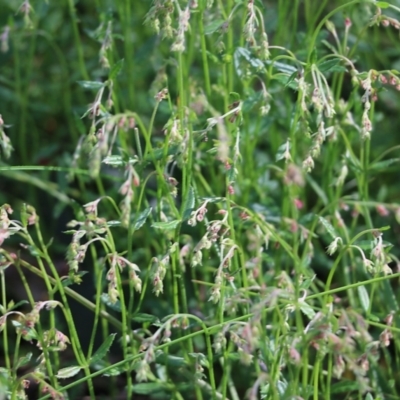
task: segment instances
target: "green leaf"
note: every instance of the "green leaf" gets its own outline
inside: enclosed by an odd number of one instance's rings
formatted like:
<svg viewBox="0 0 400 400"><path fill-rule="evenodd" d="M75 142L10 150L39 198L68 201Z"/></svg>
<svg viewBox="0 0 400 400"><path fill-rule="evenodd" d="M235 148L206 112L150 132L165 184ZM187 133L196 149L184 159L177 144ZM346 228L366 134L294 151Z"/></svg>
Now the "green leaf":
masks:
<svg viewBox="0 0 400 400"><path fill-rule="evenodd" d="M187 364L187 363L183 357L174 356L169 354L168 355L164 353L159 353L161 354L157 355L156 360L157 364L166 365L168 365L168 367L179 368L180 368Z"/></svg>
<svg viewBox="0 0 400 400"><path fill-rule="evenodd" d="M389 166L396 163L400 162L400 158L394 158L390 159L374 163L369 166L369 170L372 171L383 170L387 168Z"/></svg>
<svg viewBox="0 0 400 400"><path fill-rule="evenodd" d="M382 1L378 1L375 3L375 7L376 6L383 9L390 7L390 4L387 2Z"/></svg>
<svg viewBox="0 0 400 400"><path fill-rule="evenodd" d="M173 221L163 222L156 222L151 225L153 227L157 229L166 230L172 230L176 228L179 224L182 221L180 220L171 220Z"/></svg>
<svg viewBox="0 0 400 400"><path fill-rule="evenodd" d="M71 277L69 277L67 278L62 280L62 282L61 282L63 287L66 287L76 283L75 279ZM82 270L75 274L75 276L81 277L88 273L88 271L84 271ZM57 291L57 288L56 289Z"/></svg>
<svg viewBox="0 0 400 400"><path fill-rule="evenodd" d="M134 225L133 227L134 231L135 231L139 229L143 226L146 221L148 217L151 214L152 208L150 207L141 212L137 218L135 217L134 221Z"/></svg>
<svg viewBox="0 0 400 400"><path fill-rule="evenodd" d="M374 399L370 392L369 391L365 397L365 400L374 400Z"/></svg>
<svg viewBox="0 0 400 400"><path fill-rule="evenodd" d="M334 240L338 236L334 228L329 221L322 217L322 216L318 216L319 220Z"/></svg>
<svg viewBox="0 0 400 400"><path fill-rule="evenodd" d="M289 64L280 62L274 62L270 60L265 61L265 64L270 65L271 65L280 72L284 73L291 76L294 73L298 74L298 69L295 67Z"/></svg>
<svg viewBox="0 0 400 400"><path fill-rule="evenodd" d="M286 154L289 152L291 147L290 142L287 141L278 148L275 159L277 160L275 161L279 161L286 158Z"/></svg>
<svg viewBox="0 0 400 400"><path fill-rule="evenodd" d="M56 376L57 378L62 379L70 378L76 375L80 372L81 368L82 367L76 366L73 366L69 367L63 368L59 370Z"/></svg>
<svg viewBox="0 0 400 400"><path fill-rule="evenodd" d="M136 322L141 323L148 322L152 323L160 321L159 320L159 319L153 315L144 313L136 313L138 314L134 314L131 319Z"/></svg>
<svg viewBox="0 0 400 400"><path fill-rule="evenodd" d="M365 312L368 312L370 304L369 294L368 293L365 287L366 286L358 286L357 289L360 301L362 307Z"/></svg>
<svg viewBox="0 0 400 400"><path fill-rule="evenodd" d="M78 81L77 83L81 86L86 89L94 90L98 90L105 86L105 84L101 82L91 81Z"/></svg>
<svg viewBox="0 0 400 400"><path fill-rule="evenodd" d="M328 204L328 199L325 193L318 183L308 174L306 175L306 179L315 192L322 201L325 206Z"/></svg>
<svg viewBox="0 0 400 400"><path fill-rule="evenodd" d="M311 320L315 315L315 312L313 308L307 303L305 301L301 301L300 304L300 308L303 313Z"/></svg>
<svg viewBox="0 0 400 400"><path fill-rule="evenodd" d="M26 300L22 300L18 302L17 303L12 305L11 307L11 304L8 308L8 311L11 311L20 307L20 306L30 303Z"/></svg>
<svg viewBox="0 0 400 400"><path fill-rule="evenodd" d="M103 359L109 350L115 338L116 334L117 333L114 333L109 335L103 343L93 355L90 360L90 364L93 364Z"/></svg>
<svg viewBox="0 0 400 400"><path fill-rule="evenodd" d="M114 367L112 368L107 370L102 376L107 376L105 377L113 376L117 376L121 374L122 373L126 372L126 365L123 365L118 367Z"/></svg>
<svg viewBox="0 0 400 400"><path fill-rule="evenodd" d="M145 383L139 383L135 384L132 388L134 393L139 394L147 395L156 392L164 390L168 390L168 388L167 384L160 382L147 382Z"/></svg>
<svg viewBox="0 0 400 400"><path fill-rule="evenodd" d="M282 84L283 86L288 87L294 90L296 90L298 89L298 85L296 81L293 79L292 75L288 76L287 74L279 73L272 75L271 79L274 80L276 80Z"/></svg>
<svg viewBox="0 0 400 400"><path fill-rule="evenodd" d="M335 394L339 393L343 393L348 394L353 391L359 389L359 384L355 381L342 380L339 382L331 385L331 393L335 393Z"/></svg>
<svg viewBox="0 0 400 400"><path fill-rule="evenodd" d="M124 65L124 59L122 59L115 63L110 72L109 77L110 80L114 80L118 75L121 71Z"/></svg>
<svg viewBox="0 0 400 400"><path fill-rule="evenodd" d="M191 214L194 209L195 203L195 195L194 190L192 186L189 187L189 188L187 197L185 203L184 210L183 214L182 221L185 221L189 219Z"/></svg>
<svg viewBox="0 0 400 400"><path fill-rule="evenodd" d="M206 26L205 26L204 30L204 34L207 35L209 35L215 32L221 28L225 21L222 19L216 19Z"/></svg>
<svg viewBox="0 0 400 400"><path fill-rule="evenodd" d="M103 304L104 304L113 310L119 312L121 312L121 305L119 300L118 300L114 303L110 301L109 295L107 293L103 293L101 296L101 300Z"/></svg>
<svg viewBox="0 0 400 400"><path fill-rule="evenodd" d="M345 72L346 70L347 69L340 65L341 60L336 58L335 59L331 59L323 61L317 64L317 67L320 72L329 72L327 71L336 72Z"/></svg>
<svg viewBox="0 0 400 400"><path fill-rule="evenodd" d="M14 365L15 370L27 364L31 360L32 354L33 353L28 353L24 356L19 358L15 366Z"/></svg>
<svg viewBox="0 0 400 400"><path fill-rule="evenodd" d="M110 155L112 156L105 157L102 161L104 164L109 165L115 167L125 166L126 165L126 161L124 160L122 156L118 155Z"/></svg>
<svg viewBox="0 0 400 400"><path fill-rule="evenodd" d="M285 87L289 86L290 88L290 85L298 75L298 71L294 71L288 78L286 83L285 86Z"/></svg>
<svg viewBox="0 0 400 400"><path fill-rule="evenodd" d="M262 91L257 91L259 92L254 93L248 97L243 101L242 108L242 112L245 113L249 112L250 111L254 108L254 106L258 104L263 100L264 96Z"/></svg>

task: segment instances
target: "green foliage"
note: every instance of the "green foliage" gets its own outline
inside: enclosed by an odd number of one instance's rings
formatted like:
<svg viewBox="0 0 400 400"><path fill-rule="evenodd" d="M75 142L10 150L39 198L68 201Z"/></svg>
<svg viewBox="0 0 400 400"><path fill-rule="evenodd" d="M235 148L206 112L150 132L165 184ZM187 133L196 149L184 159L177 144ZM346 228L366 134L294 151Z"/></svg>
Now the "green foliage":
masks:
<svg viewBox="0 0 400 400"><path fill-rule="evenodd" d="M111 0L49 2L36 0L0 0L0 327L1 337L0 398L25 399L28 383L35 399L99 398L200 399L394 399L400 397L399 296L399 232L398 137L395 128L400 121L396 106L399 101L399 8L396 1L350 0L321 1L175 0L135 1Z"/></svg>

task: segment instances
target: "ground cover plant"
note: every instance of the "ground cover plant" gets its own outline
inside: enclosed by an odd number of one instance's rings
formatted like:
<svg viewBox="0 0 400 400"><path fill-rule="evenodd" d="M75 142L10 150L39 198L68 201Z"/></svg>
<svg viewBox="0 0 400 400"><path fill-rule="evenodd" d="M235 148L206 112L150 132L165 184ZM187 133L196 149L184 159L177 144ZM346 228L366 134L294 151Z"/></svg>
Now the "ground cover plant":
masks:
<svg viewBox="0 0 400 400"><path fill-rule="evenodd" d="M400 77L399 2L367 0L220 0L88 1L0 0L0 336L0 399L233 399L398 399L400 395L399 293L400 189L398 178Z"/></svg>

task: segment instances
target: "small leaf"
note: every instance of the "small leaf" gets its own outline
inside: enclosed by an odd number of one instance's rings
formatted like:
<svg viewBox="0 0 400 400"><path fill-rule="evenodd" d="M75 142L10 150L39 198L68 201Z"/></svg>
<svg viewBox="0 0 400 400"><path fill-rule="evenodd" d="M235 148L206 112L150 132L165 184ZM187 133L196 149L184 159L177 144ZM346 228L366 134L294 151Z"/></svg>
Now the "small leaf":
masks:
<svg viewBox="0 0 400 400"><path fill-rule="evenodd" d="M169 354L168 355L164 353L159 353L161 354L157 355L156 360L157 364L166 365L169 367L179 368L182 367L187 364L187 363L183 357L174 356Z"/></svg>
<svg viewBox="0 0 400 400"><path fill-rule="evenodd" d="M359 385L357 382L353 381L344 380L339 382L331 385L331 393L335 393L335 394L339 393L343 393L347 394L351 392L359 389Z"/></svg>
<svg viewBox="0 0 400 400"><path fill-rule="evenodd" d="M91 81L78 81L77 83L83 87L83 88L93 90L98 90L103 87L105 86L105 84L101 82Z"/></svg>
<svg viewBox="0 0 400 400"><path fill-rule="evenodd" d="M60 369L57 374L57 378L63 379L70 378L76 375L80 372L81 368L82 367L76 366L70 366L72 367L68 367Z"/></svg>
<svg viewBox="0 0 400 400"><path fill-rule="evenodd" d="M311 320L315 316L315 312L313 308L307 303L305 301L301 301L300 304L300 308L303 313Z"/></svg>
<svg viewBox="0 0 400 400"><path fill-rule="evenodd" d="M195 201L195 197L194 190L192 186L189 187L189 188L187 197L185 203L183 215L182 220L185 221L189 219L191 214L194 209Z"/></svg>
<svg viewBox="0 0 400 400"><path fill-rule="evenodd" d="M398 163L400 162L400 158L394 158L390 159L374 163L371 166L370 164L369 170L372 171L380 170L384 170L389 166L393 164Z"/></svg>
<svg viewBox="0 0 400 400"><path fill-rule="evenodd" d="M110 155L112 156L105 157L102 161L104 164L109 165L115 167L125 166L126 165L126 161L124 160L122 156L118 155Z"/></svg>
<svg viewBox="0 0 400 400"><path fill-rule="evenodd" d="M110 369L109 369L101 376L107 376L105 377L113 376L117 376L121 374L122 373L126 372L126 366L124 365L119 367L114 367Z"/></svg>
<svg viewBox="0 0 400 400"><path fill-rule="evenodd" d="M311 174L307 174L306 177L306 179L315 192L322 201L324 205L327 205L328 203L328 199L325 193L318 183L309 175Z"/></svg>
<svg viewBox="0 0 400 400"><path fill-rule="evenodd" d="M334 239L338 236L334 228L329 221L324 218L320 216L319 217L319 221L323 224L325 228L331 236L333 240Z"/></svg>
<svg viewBox="0 0 400 400"><path fill-rule="evenodd" d="M383 1L378 1L375 3L375 7L376 6L383 9L387 8L391 5L387 2Z"/></svg>
<svg viewBox="0 0 400 400"><path fill-rule="evenodd" d="M358 286L357 289L361 305L365 312L368 312L370 304L369 294L368 293L365 287L366 286Z"/></svg>
<svg viewBox="0 0 400 400"><path fill-rule="evenodd" d="M323 62L317 64L317 67L320 72L326 72L330 71L335 72L344 72L347 70L344 67L339 65L341 61L342 60L335 58L337 59L333 59L322 61Z"/></svg>
<svg viewBox="0 0 400 400"><path fill-rule="evenodd" d="M163 222L156 222L151 225L153 227L157 229L166 230L172 230L176 228L179 224L182 221L178 220L171 220L173 221Z"/></svg>
<svg viewBox="0 0 400 400"><path fill-rule="evenodd" d="M138 314L134 314L131 319L136 322L140 323L147 322L153 323L154 322L158 322L159 320L158 318L150 314L142 313L136 313Z"/></svg>
<svg viewBox="0 0 400 400"><path fill-rule="evenodd" d="M280 72L284 73L291 76L294 73L298 74L298 69L292 65L280 62L274 62L270 60L265 61L265 64L270 65L271 65Z"/></svg>
<svg viewBox="0 0 400 400"><path fill-rule="evenodd" d="M290 154L290 150L291 146L289 141L287 141L278 148L275 159L277 160L275 161L279 161L286 158L289 152L289 156Z"/></svg>
<svg viewBox="0 0 400 400"><path fill-rule="evenodd" d="M103 343L93 355L90 360L90 364L93 364L103 359L109 350L115 338L116 334L114 333L109 335Z"/></svg>
<svg viewBox="0 0 400 400"><path fill-rule="evenodd" d="M109 77L110 80L114 80L118 75L121 71L124 65L124 59L122 59L115 63L110 72Z"/></svg>
<svg viewBox="0 0 400 400"><path fill-rule="evenodd" d="M9 305L7 309L9 310L7 311L11 311L20 307L20 306L30 303L26 300L22 300L18 302L17 303L12 305L12 307Z"/></svg>
<svg viewBox="0 0 400 400"><path fill-rule="evenodd" d="M119 300L118 299L115 303L111 302L111 301L108 294L107 293L103 293L101 296L101 299L102 303L106 305L113 310L119 312L121 312L121 305Z"/></svg>
<svg viewBox="0 0 400 400"><path fill-rule="evenodd" d="M215 32L220 29L220 28L224 23L225 21L222 19L217 19L213 21L204 28L204 33L205 35L209 35Z"/></svg>
<svg viewBox="0 0 400 400"><path fill-rule="evenodd" d="M293 72L290 76L289 76L285 85L286 86L290 86L290 85L298 75L298 71Z"/></svg>
<svg viewBox="0 0 400 400"><path fill-rule="evenodd" d="M67 278L62 280L62 286L65 287L69 286L73 284L76 284L77 282L75 277L69 277ZM88 271L84 271L82 270L75 274L75 276L81 277L88 273ZM57 287L56 290L57 292Z"/></svg>
<svg viewBox="0 0 400 400"><path fill-rule="evenodd" d="M24 356L19 358L15 366L14 365L15 370L27 364L31 360L32 354L33 353L28 353Z"/></svg>
<svg viewBox="0 0 400 400"><path fill-rule="evenodd" d="M165 383L159 382L149 382L145 383L136 383L132 388L134 393L139 394L146 395L163 390L169 389L168 388L168 387Z"/></svg>
<svg viewBox="0 0 400 400"><path fill-rule="evenodd" d="M134 226L133 227L134 231L138 230L139 229L143 226L146 221L148 217L151 214L152 208L150 207L141 212L137 218L135 218Z"/></svg>

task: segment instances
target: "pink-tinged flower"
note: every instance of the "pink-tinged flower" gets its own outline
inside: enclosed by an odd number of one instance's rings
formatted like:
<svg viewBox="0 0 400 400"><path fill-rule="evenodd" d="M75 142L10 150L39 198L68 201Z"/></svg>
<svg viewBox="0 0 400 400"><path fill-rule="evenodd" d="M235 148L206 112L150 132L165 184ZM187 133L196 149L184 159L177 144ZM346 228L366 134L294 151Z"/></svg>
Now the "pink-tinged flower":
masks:
<svg viewBox="0 0 400 400"><path fill-rule="evenodd" d="M304 205L303 201L297 198L293 199L293 202L295 206L298 210L302 209L304 206Z"/></svg>
<svg viewBox="0 0 400 400"><path fill-rule="evenodd" d="M379 215L385 217L389 215L390 214L389 210L384 206L382 205L378 205L377 204L376 209Z"/></svg>

